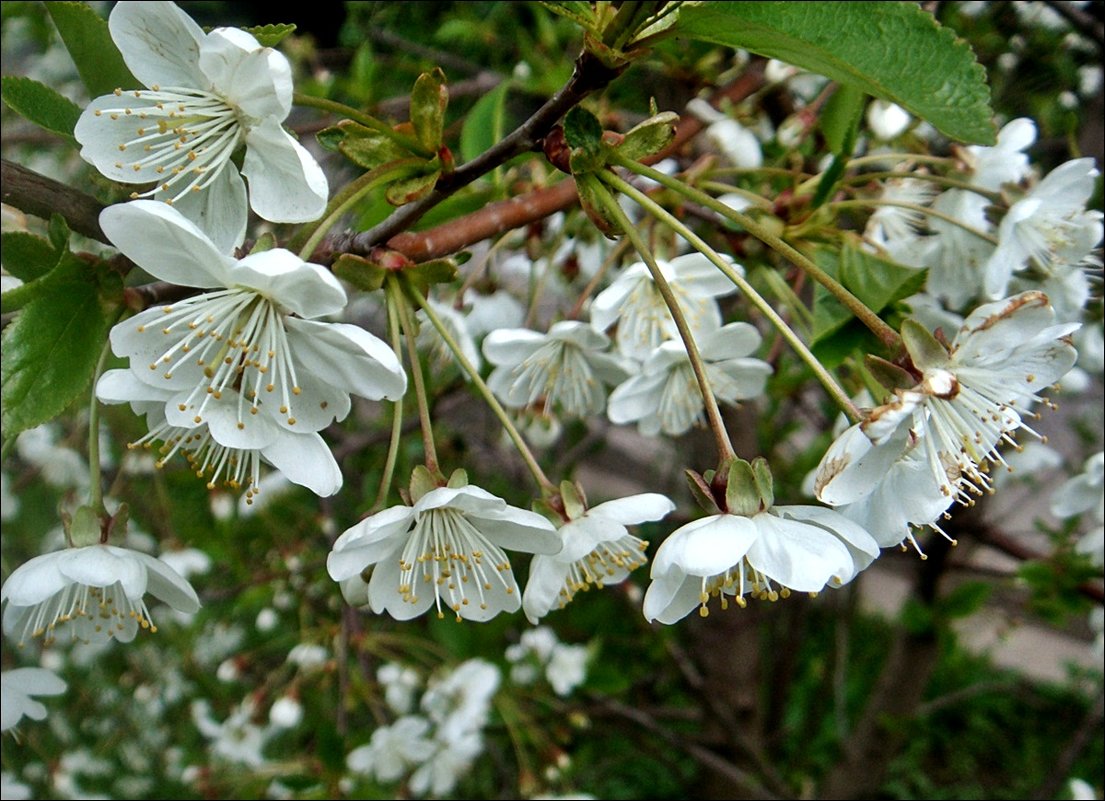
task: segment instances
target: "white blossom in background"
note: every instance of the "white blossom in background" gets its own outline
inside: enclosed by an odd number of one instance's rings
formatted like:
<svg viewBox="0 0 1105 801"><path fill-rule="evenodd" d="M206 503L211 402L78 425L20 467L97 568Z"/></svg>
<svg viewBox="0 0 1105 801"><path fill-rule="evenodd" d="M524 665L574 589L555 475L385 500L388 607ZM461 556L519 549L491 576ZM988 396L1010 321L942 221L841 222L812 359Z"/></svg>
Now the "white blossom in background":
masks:
<svg viewBox="0 0 1105 801"><path fill-rule="evenodd" d="M563 608L579 591L617 584L626 579L631 571L645 564L647 543L628 532L627 526L661 519L675 509L675 504L665 496L654 493L645 493L605 502L588 509L582 509L558 530L564 545L556 555L537 555L531 560L529 577L523 596L522 606L529 621L535 623L555 608Z"/></svg>
<svg viewBox="0 0 1105 801"><path fill-rule="evenodd" d="M16 437L16 449L21 459L39 469L44 479L53 486L60 488L84 488L88 486L89 478L89 471L86 459L76 450L63 444L58 444L59 433L56 426L51 424L45 424L22 432Z"/></svg>
<svg viewBox="0 0 1105 801"><path fill-rule="evenodd" d="M295 665L303 671L309 671L316 670L324 666L330 658L330 651L325 646L308 643L300 643L293 647L286 656L286 661Z"/></svg>
<svg viewBox="0 0 1105 801"><path fill-rule="evenodd" d="M1032 173L1029 157L1024 151L1035 143L1037 135L1036 123L1028 118L1017 118L1008 123L998 132L996 146L973 145L962 149L960 155L968 169L971 183L983 189L997 192L1006 183L1018 184Z"/></svg>
<svg viewBox="0 0 1105 801"><path fill-rule="evenodd" d="M947 302L952 309L958 310L982 294L986 267L996 247L984 236L992 235L993 227L987 219L985 211L990 202L983 196L966 190L950 189L940 194L932 204L933 209L951 217L964 225L959 225L933 216L928 223L933 235L926 239L920 255L920 265L930 267L925 287L929 294Z"/></svg>
<svg viewBox="0 0 1105 801"><path fill-rule="evenodd" d="M998 233L999 243L985 266L984 288L988 297L997 299L1006 293L1013 274L1032 264L1054 277L1065 277L1079 283L1068 290L1080 298L1072 303L1079 312L1090 294L1078 267L1100 243L1103 233L1102 212L1085 208L1094 191L1099 173L1091 157L1066 162L1047 175L1022 198L1011 206L999 225Z"/></svg>
<svg viewBox="0 0 1105 801"><path fill-rule="evenodd" d="M47 709L40 701L36 700L36 696L54 696L65 692L67 686L66 682L50 670L42 668L17 668L0 672L0 731L6 731L17 725L25 717L37 721L45 720Z"/></svg>
<svg viewBox="0 0 1105 801"><path fill-rule="evenodd" d="M894 205L878 205L868 219L864 234L866 240L887 252L892 259L907 266L922 267L917 261L917 254L925 245L920 233L926 224L926 215L919 211ZM937 193L932 182L904 176L883 181L878 202L903 203L922 207L930 205Z"/></svg>
<svg viewBox="0 0 1105 801"><path fill-rule="evenodd" d="M205 552L196 548L183 548L185 549L167 550L162 551L158 558L183 578L188 579L193 576L206 574L211 568L213 559Z"/></svg>
<svg viewBox="0 0 1105 801"><path fill-rule="evenodd" d="M413 768L421 765L433 755L435 747L429 738L430 722L422 716L409 715L400 718L390 725L382 726L374 730L368 743L352 750L346 757L346 764L350 771L372 777L381 782L395 782L402 778Z"/></svg>
<svg viewBox="0 0 1105 801"><path fill-rule="evenodd" d="M33 798L32 789L27 785L21 782L12 774L3 770L0 774L0 796L7 801L22 801Z"/></svg>
<svg viewBox="0 0 1105 801"><path fill-rule="evenodd" d="M230 763L256 769L263 767L268 762L262 751L274 732L272 728L259 726L252 722L256 712L255 704L248 698L233 709L226 719L220 722L214 718L210 705L206 699L195 700L190 707L194 725L209 742L208 746L213 756Z"/></svg>
<svg viewBox="0 0 1105 801"><path fill-rule="evenodd" d="M567 644L559 641L552 629L546 626L538 626L522 633L518 642L509 646L505 652L506 659L511 663L510 678L516 684L532 684L542 673L557 695L565 697L585 681L591 654L587 646Z"/></svg>
<svg viewBox="0 0 1105 801"><path fill-rule="evenodd" d="M491 709L491 702L501 683L501 674L497 666L481 658L474 658L465 661L442 675L432 678L420 702L421 709L436 727L435 737L444 742L460 741L466 733L481 731L487 724Z"/></svg>
<svg viewBox="0 0 1105 801"><path fill-rule="evenodd" d="M302 722L304 715L303 705L295 698L287 694L277 699L270 708L269 715L269 721L272 726L279 729L294 729Z"/></svg>
<svg viewBox="0 0 1105 801"><path fill-rule="evenodd" d="M438 798L450 793L454 790L458 781L469 773L476 759L484 750L483 735L477 731L466 731L447 741L443 741L436 737L433 742L434 750L430 757L412 773L409 782L410 792L419 797L428 796Z"/></svg>
<svg viewBox="0 0 1105 801"><path fill-rule="evenodd" d="M658 346L644 362L639 373L617 386L611 394L607 406L608 418L616 424L638 423L638 429L644 436L679 436L702 421L704 413L703 397L682 340L670 340ZM765 362L751 356L761 344L760 334L748 323L738 322L729 324L700 338L697 342L711 388L719 402L731 404L761 395L772 368Z"/></svg>
<svg viewBox="0 0 1105 801"><path fill-rule="evenodd" d="M609 286L595 297L590 307L591 323L597 331L605 331L617 322L616 341L618 350L623 356L643 361L663 342L680 338L675 323L646 265L639 261L623 269ZM691 253L666 261L658 261L660 272L669 285L696 340L721 328L722 320L717 298L734 293L737 287L701 253ZM741 266L733 264L735 270L743 272Z"/></svg>
<svg viewBox="0 0 1105 801"><path fill-rule="evenodd" d="M878 140L887 141L894 139L905 132L914 118L904 109L896 104L880 99L874 99L869 103L866 113L866 120L871 131Z"/></svg>
<svg viewBox="0 0 1105 801"><path fill-rule="evenodd" d="M606 388L623 380L630 373L625 361L607 353L610 343L608 338L585 323L565 320L553 324L545 334L527 329L497 329L487 335L482 346L484 355L495 367L487 381L489 387L509 408L519 409L539 403L544 410L558 410L568 415L586 417L602 413L606 404Z"/></svg>
<svg viewBox="0 0 1105 801"><path fill-rule="evenodd" d="M384 688L386 702L393 711L401 715L410 712L413 707L415 693L422 685L421 677L414 669L396 662L387 662L377 670L377 680Z"/></svg>
<svg viewBox="0 0 1105 801"><path fill-rule="evenodd" d="M1105 453L1099 452L1086 460L1081 473L1067 480L1051 497L1050 508L1054 516L1067 519L1090 511L1096 524L1083 534L1075 545L1075 550L1086 555L1097 568L1105 564Z"/></svg>
<svg viewBox="0 0 1105 801"><path fill-rule="evenodd" d="M643 612L647 620L669 624L677 622L698 607L700 616L707 616L710 598L719 598L721 609L727 609L729 595L743 608L746 593L764 600L775 600L793 591L814 592L847 583L878 556L878 545L866 531L834 510L813 506L774 506L767 510L750 516L724 512L695 520L674 531L661 545L652 562L651 583L645 595Z"/></svg>
<svg viewBox="0 0 1105 801"><path fill-rule="evenodd" d="M78 548L68 548L38 556L16 568L0 588L0 600L7 602L3 620L4 630L23 644L27 639L42 637L45 643L50 643L66 632L75 640L87 642L104 642L110 639L126 642L133 640L139 629L157 631L143 597L147 592L183 613L195 613L200 607L199 598L189 583L164 562L146 554L114 546L97 544Z"/></svg>
<svg viewBox="0 0 1105 801"><path fill-rule="evenodd" d="M384 342L357 326L315 319L341 311L347 300L344 289L329 271L280 248L257 252L238 260L224 254L198 229L170 206L152 201L135 201L106 208L99 219L106 234L122 253L156 277L180 285L214 290L172 304L151 308L114 326L110 335L113 351L130 360L130 368L106 371L97 384L97 397L108 403L129 402L145 411L152 430L141 442L163 439L168 456L180 449L210 482L245 488L248 496L260 485L260 460L269 461L291 480L326 496L341 487L341 474L329 450L317 432L349 413L351 392L375 400L400 398L406 389L406 375L396 355Z"/></svg>
<svg viewBox="0 0 1105 801"><path fill-rule="evenodd" d="M6 472L0 472L0 520L7 521L15 519L18 515L20 507L19 497L11 491L11 480Z"/></svg>
<svg viewBox="0 0 1105 801"><path fill-rule="evenodd" d="M329 194L327 178L312 156L281 125L291 111L293 89L290 63L280 52L261 46L252 35L239 29L222 27L206 33L172 2L128 2L115 4L109 18L109 30L130 71L147 89L120 88L91 102L78 121L73 135L82 146L81 156L112 180L130 184L155 184L154 188L133 195L167 201L203 228L223 253L243 243L247 219L245 176L249 182L249 205L260 217L275 222L307 222L321 216ZM246 150L240 173L231 156L244 144Z"/></svg>
<svg viewBox="0 0 1105 801"><path fill-rule="evenodd" d="M367 589L368 601L374 613L386 612L398 620L410 620L433 607L440 618L448 608L460 619L486 621L501 612L516 612L521 606L520 592L504 548L531 553L555 553L562 547L552 524L541 515L512 506L477 486L466 485L435 488L424 494L411 506L395 506L368 517L346 530L336 541L326 563L331 578L341 583L374 565Z"/></svg>
<svg viewBox="0 0 1105 801"><path fill-rule="evenodd" d="M756 135L736 120L729 117L701 98L696 98L687 103L687 110L707 125L702 135L724 158L733 167L752 169L762 167L763 160L761 144Z"/></svg>

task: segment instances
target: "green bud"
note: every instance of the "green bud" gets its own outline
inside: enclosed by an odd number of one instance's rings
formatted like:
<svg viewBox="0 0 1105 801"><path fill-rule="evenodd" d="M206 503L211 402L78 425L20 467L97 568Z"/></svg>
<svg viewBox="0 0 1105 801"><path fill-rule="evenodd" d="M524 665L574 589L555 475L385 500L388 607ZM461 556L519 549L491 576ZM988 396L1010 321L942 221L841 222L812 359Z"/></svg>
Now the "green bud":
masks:
<svg viewBox="0 0 1105 801"><path fill-rule="evenodd" d="M913 319L907 319L902 322L901 333L903 342L915 366L921 371L946 367L949 361L949 354L945 348L925 326Z"/></svg>
<svg viewBox="0 0 1105 801"><path fill-rule="evenodd" d="M432 71L421 74L415 83L410 100L410 118L417 139L428 150L436 153L442 145L443 123L445 111L449 100L443 71L436 67Z"/></svg>
<svg viewBox="0 0 1105 801"><path fill-rule="evenodd" d="M89 506L81 506L75 512L72 518L68 522L68 528L67 533L70 544L74 547L83 547L101 543L102 528L99 514Z"/></svg>
<svg viewBox="0 0 1105 801"><path fill-rule="evenodd" d="M729 463L726 487L726 501L727 511L732 514L746 516L751 516L761 511L761 497L752 465L743 459L735 458Z"/></svg>

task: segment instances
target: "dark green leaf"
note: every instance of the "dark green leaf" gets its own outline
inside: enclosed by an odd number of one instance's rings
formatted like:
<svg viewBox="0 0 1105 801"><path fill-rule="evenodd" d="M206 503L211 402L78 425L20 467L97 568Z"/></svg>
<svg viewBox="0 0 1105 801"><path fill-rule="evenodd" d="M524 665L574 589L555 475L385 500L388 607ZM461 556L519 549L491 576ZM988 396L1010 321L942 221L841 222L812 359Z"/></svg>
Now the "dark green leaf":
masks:
<svg viewBox="0 0 1105 801"><path fill-rule="evenodd" d="M244 30L254 36L263 47L274 47L278 44L285 38L296 30L296 25L291 23L276 23L244 28Z"/></svg>
<svg viewBox="0 0 1105 801"><path fill-rule="evenodd" d="M595 12L590 3L579 0L558 1L552 0L541 0L540 4L550 11L573 21L584 30L593 33L597 32L597 20Z"/></svg>
<svg viewBox="0 0 1105 801"><path fill-rule="evenodd" d="M342 254L335 262L332 269L335 275L363 291L375 291L382 286L388 271L368 259L352 254Z"/></svg>
<svg viewBox="0 0 1105 801"><path fill-rule="evenodd" d="M0 234L0 244L2 248L4 268L12 275L26 282L32 281L46 274L56 266L58 259L57 250L46 239L30 233L21 231L13 231Z"/></svg>
<svg viewBox="0 0 1105 801"><path fill-rule="evenodd" d="M53 20L86 88L92 97L109 94L116 88L136 88L141 85L127 67L117 47L111 38L107 21L86 4L79 2L49 2L44 5Z"/></svg>
<svg viewBox="0 0 1105 801"><path fill-rule="evenodd" d="M505 100L511 85L505 80L478 100L466 117L460 136L460 154L465 162L470 161L483 153L502 138L504 131L504 120Z"/></svg>
<svg viewBox="0 0 1105 801"><path fill-rule="evenodd" d="M820 119L821 128L831 152L839 155L850 156L855 144L856 135L865 103L864 92L854 86L845 84L838 87L826 104Z"/></svg>
<svg viewBox="0 0 1105 801"><path fill-rule="evenodd" d="M103 291L91 266L70 254L65 254L49 278L49 289L26 305L4 332L2 342L4 356L0 376L0 393L2 397L2 425L5 439L54 418L87 391L118 307L118 293Z"/></svg>
<svg viewBox="0 0 1105 801"><path fill-rule="evenodd" d="M970 581L957 586L939 601L939 611L948 618L961 618L966 617L979 610L989 597L993 586L983 581Z"/></svg>
<svg viewBox="0 0 1105 801"><path fill-rule="evenodd" d="M564 122L564 131L565 139L570 147L574 149L579 149L589 152L597 152L601 146L603 128L597 117L589 111L577 105L567 113Z"/></svg>
<svg viewBox="0 0 1105 801"><path fill-rule="evenodd" d="M49 221L47 231L49 240L55 251L60 252L68 250L68 246L70 235L70 230L64 217L57 213L53 213Z"/></svg>
<svg viewBox="0 0 1105 801"><path fill-rule="evenodd" d="M926 120L950 138L989 146L996 142L985 70L978 64L969 46L916 4L900 2L857 3L791 2L711 2L683 5L676 30L684 36L743 49L805 68L899 105Z"/></svg>
<svg viewBox="0 0 1105 801"><path fill-rule="evenodd" d="M11 109L30 121L47 130L65 137L73 142L73 130L82 110L75 104L46 85L25 77L3 76L2 81L3 100Z"/></svg>

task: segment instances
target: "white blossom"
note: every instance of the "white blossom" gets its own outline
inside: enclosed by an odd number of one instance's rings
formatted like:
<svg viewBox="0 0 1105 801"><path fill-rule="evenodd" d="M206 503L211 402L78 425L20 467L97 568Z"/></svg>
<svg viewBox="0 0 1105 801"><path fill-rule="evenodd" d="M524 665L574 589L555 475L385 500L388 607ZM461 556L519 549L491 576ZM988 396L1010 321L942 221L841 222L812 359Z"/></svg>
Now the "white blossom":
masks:
<svg viewBox="0 0 1105 801"><path fill-rule="evenodd" d="M43 668L17 668L0 672L0 731L6 731L19 723L23 717L38 721L45 719L48 709L34 697L57 695L66 691L67 683L51 671Z"/></svg>
<svg viewBox="0 0 1105 801"><path fill-rule="evenodd" d="M81 156L112 180L130 184L154 184L154 188L134 193L133 197L151 197L169 202L202 227L224 253L242 243L246 228L246 191L242 175L249 180L249 204L258 215L274 222L306 222L322 215L328 196L327 178L313 158L281 125L292 108L291 66L285 57L240 29L222 27L206 33L172 2L123 2L115 5L109 18L109 31L130 70L146 89L120 88L91 102L78 121L73 135L82 144ZM230 157L244 144L245 154L241 174Z"/></svg>

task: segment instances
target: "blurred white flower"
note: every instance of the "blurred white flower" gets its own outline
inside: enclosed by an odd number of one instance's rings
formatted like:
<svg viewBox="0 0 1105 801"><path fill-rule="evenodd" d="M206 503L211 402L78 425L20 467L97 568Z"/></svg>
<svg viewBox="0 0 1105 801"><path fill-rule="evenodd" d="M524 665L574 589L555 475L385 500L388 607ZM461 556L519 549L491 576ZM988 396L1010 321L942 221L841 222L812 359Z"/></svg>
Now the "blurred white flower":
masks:
<svg viewBox="0 0 1105 801"><path fill-rule="evenodd" d="M296 727L303 721L304 713L302 704L295 698L285 695L277 699L270 708L269 715L269 720L273 727L284 729L291 729Z"/></svg>
<svg viewBox="0 0 1105 801"><path fill-rule="evenodd" d="M498 667L484 659L474 658L465 661L442 676L434 677L420 701L422 710L437 727L435 737L446 743L460 742L467 733L480 731L487 724L493 697L501 684L501 674Z"/></svg>
<svg viewBox="0 0 1105 801"><path fill-rule="evenodd" d="M1030 118L1018 118L1007 123L998 133L996 146L969 146L960 153L971 173L971 182L985 190L997 191L1006 183L1018 183L1029 175L1031 170L1028 155L1023 152L1036 141L1037 131L1035 123Z"/></svg>
<svg viewBox="0 0 1105 801"><path fill-rule="evenodd" d="M88 466L83 456L73 448L57 444L58 434L57 427L48 423L22 432L16 437L16 447L21 459L39 469L43 478L51 485L61 488L83 488L88 486L89 478Z"/></svg>
<svg viewBox="0 0 1105 801"><path fill-rule="evenodd" d="M43 704L36 700L34 696L52 696L65 692L68 684L52 671L42 668L18 668L0 672L0 731L6 731L19 723L23 716L38 721L45 719L48 711Z"/></svg>
<svg viewBox="0 0 1105 801"><path fill-rule="evenodd" d="M907 129L913 118L906 110L896 104L880 99L874 99L868 106L866 114L866 120L872 132L878 140L888 141L894 139Z"/></svg>
<svg viewBox="0 0 1105 801"><path fill-rule="evenodd" d="M398 714L404 714L409 713L413 705L414 693L421 685L421 678L416 670L395 662L387 662L377 670L377 681L384 686L385 700L389 707Z"/></svg>
<svg viewBox="0 0 1105 801"><path fill-rule="evenodd" d="M399 718L393 724L380 727L373 731L370 742L351 751L346 758L346 765L351 771L372 777L382 782L393 782L399 780L412 768L420 765L432 756L436 747L428 737L430 722L421 716L411 715Z"/></svg>
<svg viewBox="0 0 1105 801"><path fill-rule="evenodd" d="M606 387L618 383L628 375L627 365L620 359L605 352L611 343L608 338L585 323L565 320L553 324L545 334L527 329L496 329L483 340L483 354L495 367L488 379L488 386L508 407L519 409L539 402L544 411L557 410L569 415L584 417L602 413L606 403Z"/></svg>
<svg viewBox="0 0 1105 801"><path fill-rule="evenodd" d="M288 654L286 660L304 670L316 669L325 665L329 658L329 651L324 646L307 643L300 643L292 648Z"/></svg>
<svg viewBox="0 0 1105 801"><path fill-rule="evenodd" d="M256 711L254 703L247 699L233 709L226 719L220 723L213 717L210 705L206 699L193 701L191 708L193 722L201 734L210 741L209 747L213 755L228 762L256 769L262 767L267 761L262 752L267 741L272 735L271 728L259 726L252 722Z"/></svg>
<svg viewBox="0 0 1105 801"><path fill-rule="evenodd" d="M670 340L658 346L644 362L639 373L616 387L609 398L607 411L609 419L616 424L638 423L639 432L647 436L679 436L702 420L704 409L703 397L682 340ZM765 362L751 356L761 344L760 334L748 323L734 322L703 336L697 342L712 391L720 402L731 404L761 395L772 368Z"/></svg>

